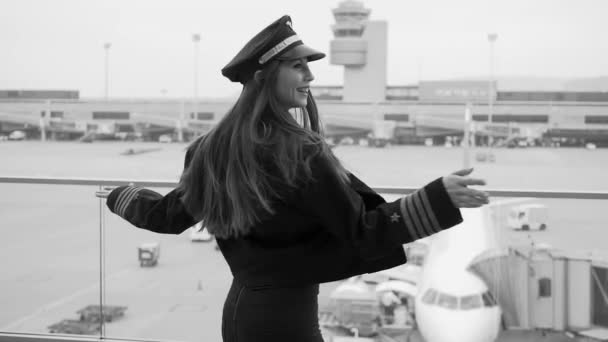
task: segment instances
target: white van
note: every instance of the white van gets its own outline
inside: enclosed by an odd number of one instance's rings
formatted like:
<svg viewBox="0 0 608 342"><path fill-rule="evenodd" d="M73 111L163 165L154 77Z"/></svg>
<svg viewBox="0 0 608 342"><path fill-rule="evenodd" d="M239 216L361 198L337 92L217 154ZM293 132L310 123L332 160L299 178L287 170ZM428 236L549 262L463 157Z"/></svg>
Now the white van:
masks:
<svg viewBox="0 0 608 342"><path fill-rule="evenodd" d="M163 143L171 143L173 142L173 138L168 134L162 134L164 135L160 135L158 139L158 142Z"/></svg>
<svg viewBox="0 0 608 342"><path fill-rule="evenodd" d="M14 140L16 141L25 140L26 136L26 133L22 131L18 130L14 130L16 131L11 132L8 137L8 140Z"/></svg>
<svg viewBox="0 0 608 342"><path fill-rule="evenodd" d="M190 230L190 237L191 241L201 241L206 242L210 241L214 238L213 237L207 230L203 225L202 222L198 222L198 223L191 227Z"/></svg>
<svg viewBox="0 0 608 342"><path fill-rule="evenodd" d="M546 206L542 204L526 204L513 207L510 211L507 219L509 227L513 229L530 230L545 230L547 227L548 211Z"/></svg>

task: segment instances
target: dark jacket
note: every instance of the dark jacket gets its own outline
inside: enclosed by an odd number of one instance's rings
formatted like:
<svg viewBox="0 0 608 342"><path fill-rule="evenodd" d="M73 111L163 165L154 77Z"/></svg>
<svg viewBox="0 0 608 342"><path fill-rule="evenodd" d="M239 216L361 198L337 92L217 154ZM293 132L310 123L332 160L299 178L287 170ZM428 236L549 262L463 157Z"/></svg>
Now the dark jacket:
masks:
<svg viewBox="0 0 608 342"><path fill-rule="evenodd" d="M247 286L284 286L320 283L343 279L355 275L374 272L394 267L406 262L403 244L425 237L462 222L460 211L454 207L440 179L435 180L414 193L389 203L355 176L350 174L350 186L344 187L327 163L317 160L312 165L314 181L294 192L291 197L275 206L276 214L254 226L249 234L241 238L217 239L218 244L236 280ZM188 212L181 201L181 193L176 189L163 196L151 190L132 186L120 186L110 193L107 200L108 208L137 227L164 234L179 234L195 224L195 220ZM186 154L185 167L188 167L193 151L194 143Z"/></svg>

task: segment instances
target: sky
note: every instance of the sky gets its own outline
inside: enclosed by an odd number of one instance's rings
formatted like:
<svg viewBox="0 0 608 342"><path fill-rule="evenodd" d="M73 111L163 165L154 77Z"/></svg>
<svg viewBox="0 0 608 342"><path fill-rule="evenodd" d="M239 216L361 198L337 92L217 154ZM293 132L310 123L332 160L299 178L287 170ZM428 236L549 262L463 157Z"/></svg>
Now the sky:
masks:
<svg viewBox="0 0 608 342"><path fill-rule="evenodd" d="M334 22L332 11L342 1L326 0L97 0L3 0L0 15L0 89L66 89L79 91L82 98L104 97L105 84L105 43L112 43L108 53L109 97L159 97L176 98L193 97L196 74L200 98L232 97L240 91L241 85L228 81L219 71L252 36L285 13L292 17L294 29L307 45L327 53L333 36L331 26ZM487 40L488 32L496 33L498 38L494 45L494 75L501 76L523 76L573 78L608 76L608 0L364 0L363 5L371 10L370 20L386 20L388 24L388 85L414 84L421 80L488 77L490 67L490 45ZM327 58L310 65L316 78L313 85L342 85L343 66L330 65ZM197 63L192 34L200 34Z"/></svg>

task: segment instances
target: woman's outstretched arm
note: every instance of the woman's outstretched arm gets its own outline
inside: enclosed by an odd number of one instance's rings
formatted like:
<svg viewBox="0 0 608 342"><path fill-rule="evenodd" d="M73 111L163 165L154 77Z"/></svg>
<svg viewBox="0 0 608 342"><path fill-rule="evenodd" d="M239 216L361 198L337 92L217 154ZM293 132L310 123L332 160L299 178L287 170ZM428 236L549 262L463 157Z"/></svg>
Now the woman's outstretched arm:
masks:
<svg viewBox="0 0 608 342"><path fill-rule="evenodd" d="M461 205L454 203L451 192L453 185L450 181L447 189L444 177L436 179L413 193L388 204L365 184L352 175L350 185L344 187L329 164L319 159L314 164L313 176L315 180L301 192L300 202L304 210L309 213L336 238L355 247L363 259L376 259L404 244L436 233L454 226L462 221L459 208ZM483 193L473 189L469 189L471 194Z"/></svg>
<svg viewBox="0 0 608 342"><path fill-rule="evenodd" d="M187 210L181 199L183 195L179 189L174 189L164 196L152 190L129 185L127 186L120 186L112 190L108 196L106 204L111 211L137 227L159 233L168 234L179 234L187 229L197 223L197 222ZM192 156L197 145L198 139L188 149L185 157L184 168L189 167Z"/></svg>

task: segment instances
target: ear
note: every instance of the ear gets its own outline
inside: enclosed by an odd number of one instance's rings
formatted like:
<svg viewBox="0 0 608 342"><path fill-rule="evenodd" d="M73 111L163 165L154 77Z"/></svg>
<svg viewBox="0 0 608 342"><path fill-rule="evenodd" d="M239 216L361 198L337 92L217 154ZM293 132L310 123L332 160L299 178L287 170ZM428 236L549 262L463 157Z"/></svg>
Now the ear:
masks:
<svg viewBox="0 0 608 342"><path fill-rule="evenodd" d="M262 71L263 70L257 70L254 74L253 79L258 83L262 83L264 79L264 75Z"/></svg>

